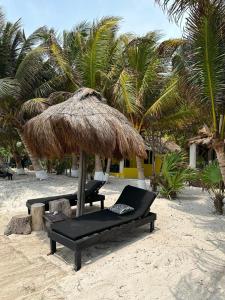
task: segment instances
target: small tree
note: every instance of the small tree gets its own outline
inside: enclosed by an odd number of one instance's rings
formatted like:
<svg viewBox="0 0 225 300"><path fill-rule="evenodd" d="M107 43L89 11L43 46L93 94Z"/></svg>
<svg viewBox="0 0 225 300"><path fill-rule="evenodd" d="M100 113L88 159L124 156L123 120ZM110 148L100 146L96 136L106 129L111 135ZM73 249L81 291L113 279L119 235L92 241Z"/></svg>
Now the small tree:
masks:
<svg viewBox="0 0 225 300"><path fill-rule="evenodd" d="M193 177L194 173L195 172L187 167L187 162L185 154L181 152L175 152L173 153L167 153L164 157L162 165L161 173L158 177L158 181L161 188L160 193L164 196L171 199L176 198L178 193L184 188L186 182L191 179L192 175Z"/></svg>
<svg viewBox="0 0 225 300"><path fill-rule="evenodd" d="M204 188L206 188L210 196L213 201L216 212L220 214L223 214L223 207L224 205L223 200L225 196L224 190L224 186L219 166L217 162L214 162L209 165L205 167L203 171L201 172L200 177L202 181Z"/></svg>

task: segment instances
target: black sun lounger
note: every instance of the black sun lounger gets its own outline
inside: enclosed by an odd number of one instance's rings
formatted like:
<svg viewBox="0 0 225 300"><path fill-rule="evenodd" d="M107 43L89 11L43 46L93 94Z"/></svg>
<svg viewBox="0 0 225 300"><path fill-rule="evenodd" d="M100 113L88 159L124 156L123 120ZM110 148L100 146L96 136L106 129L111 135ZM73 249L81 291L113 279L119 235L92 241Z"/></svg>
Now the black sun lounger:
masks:
<svg viewBox="0 0 225 300"><path fill-rule="evenodd" d="M101 202L101 209L104 209L104 204L105 196L100 194L99 195L99 190L105 183L105 181L94 180L90 180L85 186L85 202L90 204L91 206L93 202ZM28 214L30 214L31 206L32 204L39 203L44 203L45 205L45 211L49 211L49 202L55 200L64 198L69 200L71 206L75 206L77 203L77 193L73 193L73 194L60 195L56 196L46 197L42 198L30 199L26 201L26 205L28 209Z"/></svg>
<svg viewBox="0 0 225 300"><path fill-rule="evenodd" d="M133 207L135 211L125 215L119 215L107 209L91 213L75 218L53 223L48 231L48 235L50 239L50 254L54 254L56 251L56 242L57 242L73 250L74 252L74 268L77 272L81 267L81 250L100 241L112 238L113 236L119 236L122 231L130 230L148 223L150 224L150 232L154 231L154 223L156 219L156 214L150 212L150 207L156 197L155 193L131 186L129 185L125 187L116 203L117 204L125 204Z"/></svg>

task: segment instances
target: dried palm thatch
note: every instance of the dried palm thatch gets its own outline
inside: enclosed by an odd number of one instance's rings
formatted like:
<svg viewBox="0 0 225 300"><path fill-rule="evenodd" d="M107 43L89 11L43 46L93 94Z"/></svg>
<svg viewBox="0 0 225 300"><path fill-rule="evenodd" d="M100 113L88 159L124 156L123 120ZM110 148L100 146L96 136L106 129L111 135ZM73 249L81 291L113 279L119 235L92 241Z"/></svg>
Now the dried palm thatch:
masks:
<svg viewBox="0 0 225 300"><path fill-rule="evenodd" d="M159 137L160 138L154 139L148 138L146 142L146 146L147 150L150 150L158 154L164 154L170 152L177 152L181 151L181 147L178 145L173 141L165 140L167 139L163 138Z"/></svg>
<svg viewBox="0 0 225 300"><path fill-rule="evenodd" d="M49 104L47 103L47 99L43 98L34 98L36 99L32 99L25 102L23 104L21 107L20 114L20 118L21 118L26 121L37 115L41 113L49 107Z"/></svg>
<svg viewBox="0 0 225 300"><path fill-rule="evenodd" d="M93 154L97 154L108 158L114 156L119 158L136 155L142 158L146 157L145 145L143 139L131 125L125 116L115 109L107 105L104 98L97 92L88 88L81 88L70 98L64 102L60 103L49 108L39 115L28 122L24 127L24 134L30 149L36 157L45 158L59 157L76 152L80 152L80 174L78 188L77 217L83 214L85 199L85 183L86 177L85 175L86 153Z"/></svg>
<svg viewBox="0 0 225 300"><path fill-rule="evenodd" d="M66 100L71 97L72 97L73 94L69 92L59 91L55 92L54 92L47 98L37 98L31 99L23 103L21 107L19 116L24 123L34 117L40 114L45 110L51 106L62 102Z"/></svg>
<svg viewBox="0 0 225 300"><path fill-rule="evenodd" d="M212 145L213 137L213 135L210 130L205 124L198 132L198 136L192 137L194 138L189 139L189 145L194 144L207 146L209 149Z"/></svg>
<svg viewBox="0 0 225 300"><path fill-rule="evenodd" d="M97 92L88 88L81 88L69 99L64 102L60 103L49 108L39 115L28 122L24 127L24 132L30 148L34 155L41 158L63 157L64 155L73 153L82 150L89 154L98 154L105 157L110 157L114 156L119 158L123 157L127 157L135 155L142 158L146 157L145 145L142 138L130 124L125 116L115 109L107 105L103 97Z"/></svg>

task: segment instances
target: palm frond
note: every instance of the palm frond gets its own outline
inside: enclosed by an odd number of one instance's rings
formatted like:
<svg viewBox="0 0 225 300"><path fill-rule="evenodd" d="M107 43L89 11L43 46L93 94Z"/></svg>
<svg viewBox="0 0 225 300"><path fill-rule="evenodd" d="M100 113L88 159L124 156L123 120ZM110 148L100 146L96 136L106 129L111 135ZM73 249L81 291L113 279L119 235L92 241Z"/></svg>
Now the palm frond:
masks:
<svg viewBox="0 0 225 300"><path fill-rule="evenodd" d="M225 27L224 20L222 23L221 20L220 8L225 12L225 5L219 8L213 4L209 3L204 7L203 11L199 11L199 9L192 9L187 26L187 33L193 45L193 64L194 78L196 82L201 88L203 98L211 103L211 109L213 126L215 133L218 129L218 122L216 114L216 103L220 98L221 93L224 93L225 89L224 79L225 74L224 70L225 56L223 45L221 38L221 33Z"/></svg>
<svg viewBox="0 0 225 300"><path fill-rule="evenodd" d="M63 75L59 75L55 74L57 75L51 75L53 76L49 79L45 81L40 83L41 84L34 88L34 95L37 97L47 97L52 93L56 91L63 90L68 90L68 84L67 86L68 81L67 77L66 77Z"/></svg>
<svg viewBox="0 0 225 300"><path fill-rule="evenodd" d="M21 37L20 24L20 20L16 21L18 22L13 23L7 22L4 26L1 33L0 40L0 77L11 77L15 74L14 73L16 67L15 63L16 57L19 51L20 47Z"/></svg>
<svg viewBox="0 0 225 300"><path fill-rule="evenodd" d="M34 91L35 84L40 76L41 76L40 71L43 70L44 60L44 58L46 54L46 48L40 46L33 49L29 52L27 54L24 58L22 62L20 64L16 72L15 77L18 81L20 83L22 92L25 99L28 95L33 94L33 89Z"/></svg>
<svg viewBox="0 0 225 300"><path fill-rule="evenodd" d="M18 68L20 64L25 57L29 51L31 51L34 46L37 46L45 40L44 36L48 33L48 30L46 26L43 26L34 31L32 34L27 37L26 37L24 32L23 31L22 38L22 43L20 52L17 59L17 68Z"/></svg>
<svg viewBox="0 0 225 300"><path fill-rule="evenodd" d="M0 101L7 97L18 97L18 96L20 93L20 86L18 81L14 79L5 77L7 78L4 78L0 79Z"/></svg>
<svg viewBox="0 0 225 300"><path fill-rule="evenodd" d="M159 4L163 9L163 10L167 12L170 18L172 18L176 21L178 22L186 12L187 12L189 8L198 5L204 5L204 0L197 1L195 0L155 0L155 2Z"/></svg>
<svg viewBox="0 0 225 300"><path fill-rule="evenodd" d="M170 83L165 89L162 93L160 97L148 108L144 115L144 117L146 117L150 115L160 115L161 112L169 107L174 106L174 104L176 104L178 100L177 86L178 80L173 78L172 79Z"/></svg>
<svg viewBox="0 0 225 300"><path fill-rule="evenodd" d="M70 64L67 58L64 54L63 51L58 43L54 37L51 41L50 46L50 52L52 56L55 60L57 64L59 67L68 78L74 86L75 87L77 88L78 86L78 82L77 80L74 72L70 65Z"/></svg>
<svg viewBox="0 0 225 300"><path fill-rule="evenodd" d="M159 80L159 70L161 66L161 64L160 60L156 57L154 56L150 62L149 62L147 67L144 73L143 72L143 77L141 81L139 92L139 93L141 97L148 93L150 91L154 89L154 85L156 81L157 77Z"/></svg>
<svg viewBox="0 0 225 300"><path fill-rule="evenodd" d="M162 130L166 128L168 132L170 130L174 132L178 130L182 130L182 128L186 128L187 125L193 123L196 118L197 118L199 114L199 110L198 110L190 105L183 104L179 105L179 103L176 108L174 108L161 116L159 120L155 120L156 124L155 126L154 122L154 118L153 121L151 118L152 125L158 128L158 129L161 128Z"/></svg>
<svg viewBox="0 0 225 300"><path fill-rule="evenodd" d="M118 28L118 23L121 18L111 17L106 17L97 22L94 22L91 28L90 34L86 44L86 50L81 57L80 61L77 62L80 73L81 71L81 76L83 80L84 85L89 87L96 88L97 81L96 74L97 72L101 71L106 73L109 66L110 55L111 45L115 36L115 34Z"/></svg>
<svg viewBox="0 0 225 300"><path fill-rule="evenodd" d="M130 73L125 70L123 70L120 75L118 81L115 85L114 90L115 97L118 104L125 114L137 113L141 110L140 109L136 104L135 80L131 73Z"/></svg>

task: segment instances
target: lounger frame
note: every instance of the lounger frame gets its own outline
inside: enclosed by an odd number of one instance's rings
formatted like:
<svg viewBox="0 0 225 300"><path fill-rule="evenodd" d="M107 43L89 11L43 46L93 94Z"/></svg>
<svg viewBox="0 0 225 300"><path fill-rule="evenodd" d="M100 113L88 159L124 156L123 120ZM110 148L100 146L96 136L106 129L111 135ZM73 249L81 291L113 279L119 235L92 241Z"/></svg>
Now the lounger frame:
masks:
<svg viewBox="0 0 225 300"><path fill-rule="evenodd" d="M100 202L100 206L102 211L104 208L105 195L95 193L90 196L85 200L85 204L90 204L88 205L93 206L93 203L98 202ZM47 198L48 200L49 201L45 203L45 211L48 211L49 209L49 202L55 200L63 199L68 199L70 202L70 206L76 206L77 204L77 199L71 199L74 194L69 194L67 195L62 195L53 197L51 198L53 199L49 200L50 197ZM28 200L26 204L28 212L29 215L31 212L31 205L28 201L30 200ZM42 198L43 201L45 198ZM34 200L36 200L35 198Z"/></svg>
<svg viewBox="0 0 225 300"><path fill-rule="evenodd" d="M29 199L26 201L26 205L28 210L28 214L30 214L32 204L37 203L44 203L45 205L45 211L49 211L49 202L55 200L61 199L64 198L69 200L70 202L70 206L76 206L77 204L77 193L72 193L74 194L69 194L53 196L38 198L33 199ZM90 206L92 206L94 202L100 202L101 208L102 209L104 209L104 204L105 196L101 194L98 193L101 188L105 183L105 181L101 181L91 180L85 185L91 184L91 182L97 182L97 187L95 187L95 189L92 188L93 191L88 193L85 198L85 204L90 204Z"/></svg>
<svg viewBox="0 0 225 300"><path fill-rule="evenodd" d="M82 238L75 241L50 229L48 231L48 236L50 239L50 254L54 254L56 251L56 242L57 242L69 248L74 251L74 270L76 271L80 270L81 266L81 254L82 250L92 245L103 241L112 239L114 236L118 236L122 233L133 229L149 223L150 225L150 232L154 231L154 223L156 219L156 214L149 212L147 216L130 221L117 226L114 226L106 230L86 236Z"/></svg>

